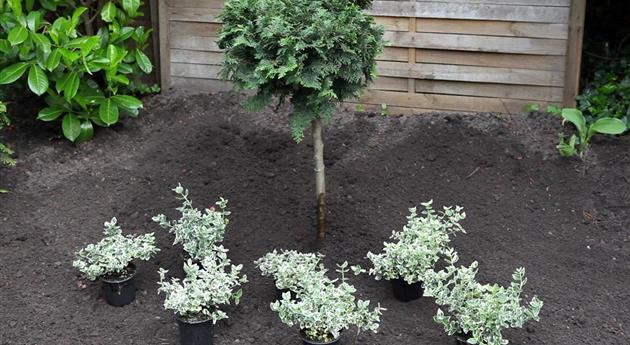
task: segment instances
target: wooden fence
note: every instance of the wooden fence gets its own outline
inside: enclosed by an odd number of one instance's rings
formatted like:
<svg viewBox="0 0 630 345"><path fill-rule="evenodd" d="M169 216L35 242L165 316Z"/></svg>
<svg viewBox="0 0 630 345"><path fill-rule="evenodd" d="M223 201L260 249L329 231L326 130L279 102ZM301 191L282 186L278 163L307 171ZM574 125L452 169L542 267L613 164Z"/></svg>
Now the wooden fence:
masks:
<svg viewBox="0 0 630 345"><path fill-rule="evenodd" d="M361 100L356 100L371 110L387 103L390 113L420 113L430 111L487 112L520 113L525 105L535 103L572 105L578 89L585 4L585 0L418 0L414 1L376 1L369 13L386 29L385 38L389 45L378 59L378 79ZM223 5L223 0L158 0L162 87L182 87L200 90L228 90L231 86L217 77L223 55L215 43L221 23L216 19Z"/></svg>

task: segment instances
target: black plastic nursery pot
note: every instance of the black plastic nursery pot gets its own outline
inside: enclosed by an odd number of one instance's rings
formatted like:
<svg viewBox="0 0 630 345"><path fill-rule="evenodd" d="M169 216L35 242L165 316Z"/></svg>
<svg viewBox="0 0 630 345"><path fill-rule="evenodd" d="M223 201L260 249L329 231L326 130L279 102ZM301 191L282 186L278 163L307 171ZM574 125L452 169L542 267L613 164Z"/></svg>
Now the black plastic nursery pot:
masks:
<svg viewBox="0 0 630 345"><path fill-rule="evenodd" d="M176 315L180 333L180 339L181 345L213 345L213 321L210 319L195 321L187 320L183 319Z"/></svg>
<svg viewBox="0 0 630 345"><path fill-rule="evenodd" d="M411 284L408 283L402 279L395 279L391 281L394 297L398 300L403 302L407 302L418 299L423 296L423 290L421 282L418 282Z"/></svg>
<svg viewBox="0 0 630 345"><path fill-rule="evenodd" d="M127 274L122 277L116 277L110 276L102 277L104 297L107 303L113 306L124 306L129 304L135 300L136 294L136 282L135 284L136 266L131 262L126 269Z"/></svg>
<svg viewBox="0 0 630 345"><path fill-rule="evenodd" d="M463 333L459 332L461 333L456 333L454 336L456 345L469 345L467 341L468 339L472 337L472 335L468 333Z"/></svg>
<svg viewBox="0 0 630 345"><path fill-rule="evenodd" d="M337 338L330 341L318 341L306 339L308 338L303 330L300 333L303 343L303 345L341 345L341 335Z"/></svg>

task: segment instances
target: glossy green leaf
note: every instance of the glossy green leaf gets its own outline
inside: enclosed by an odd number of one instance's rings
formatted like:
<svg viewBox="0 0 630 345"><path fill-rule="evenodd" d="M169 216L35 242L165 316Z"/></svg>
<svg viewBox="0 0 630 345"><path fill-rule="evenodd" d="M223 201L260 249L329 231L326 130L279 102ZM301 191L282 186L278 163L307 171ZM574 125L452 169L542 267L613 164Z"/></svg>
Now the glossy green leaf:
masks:
<svg viewBox="0 0 630 345"><path fill-rule="evenodd" d="M140 6L140 0L122 0L122 6L125 11L132 17L135 17Z"/></svg>
<svg viewBox="0 0 630 345"><path fill-rule="evenodd" d="M150 60L147 55L142 52L141 50L137 49L135 51L136 61L141 70L147 74L151 73L153 68L153 67Z"/></svg>
<svg viewBox="0 0 630 345"><path fill-rule="evenodd" d="M49 39L45 35L38 33L31 33L31 38L32 40L41 51L45 53L49 53L51 50L51 43Z"/></svg>
<svg viewBox="0 0 630 345"><path fill-rule="evenodd" d="M40 96L45 93L48 89L49 83L48 79L44 71L37 65L31 65L28 76L28 85L31 91L37 95Z"/></svg>
<svg viewBox="0 0 630 345"><path fill-rule="evenodd" d="M91 140L93 138L94 134L94 129L91 121L86 119L81 122L80 131L80 133L75 142L79 143Z"/></svg>
<svg viewBox="0 0 630 345"><path fill-rule="evenodd" d="M112 99L118 106L128 109L138 109L143 107L143 105L142 101L141 101L135 97L127 95L116 95L112 97Z"/></svg>
<svg viewBox="0 0 630 345"><path fill-rule="evenodd" d="M62 121L62 131L65 137L69 140L73 142L76 140L81 133L81 122L76 115L72 114L66 114Z"/></svg>
<svg viewBox="0 0 630 345"><path fill-rule="evenodd" d="M11 45L15 46L19 44L24 42L28 37L28 30L24 27L19 25L14 27L14 28L10 30L7 38Z"/></svg>
<svg viewBox="0 0 630 345"><path fill-rule="evenodd" d="M34 11L27 14L27 25L29 30L34 32L38 30L41 22L41 18L42 16L41 12L37 11Z"/></svg>
<svg viewBox="0 0 630 345"><path fill-rule="evenodd" d="M572 123L576 126L581 138L585 138L587 131L586 126L586 122L582 112L577 109L571 108L567 108L562 110L561 117L562 115L563 119Z"/></svg>
<svg viewBox="0 0 630 345"><path fill-rule="evenodd" d="M73 13L72 15L71 22L73 26L77 26L79 23L81 19L81 17L87 10L87 8L85 7L78 7Z"/></svg>
<svg viewBox="0 0 630 345"><path fill-rule="evenodd" d="M80 78L78 73L77 72L73 72L68 75L68 76L65 83L64 88L63 86L64 97L69 103L71 100L76 94L79 88L80 84Z"/></svg>
<svg viewBox="0 0 630 345"><path fill-rule="evenodd" d="M22 0L7 0L7 2L9 6L15 15L18 17L22 16L23 12L22 4Z"/></svg>
<svg viewBox="0 0 630 345"><path fill-rule="evenodd" d="M624 133L627 129L626 125L622 120L615 118L600 118L592 124L589 130L589 135L591 136L597 133L614 135L618 135Z"/></svg>
<svg viewBox="0 0 630 345"><path fill-rule="evenodd" d="M101 11L101 16L102 20L109 23L115 20L116 14L117 9L113 2L112 3L111 1L104 5Z"/></svg>
<svg viewBox="0 0 630 345"><path fill-rule="evenodd" d="M110 99L106 99L106 100L102 102L99 108L99 118L108 126L117 122L119 118L119 111L118 107L115 102Z"/></svg>
<svg viewBox="0 0 630 345"><path fill-rule="evenodd" d="M0 71L0 84L9 84L14 82L22 76L26 71L29 65L29 64L23 62L19 62L5 68Z"/></svg>
<svg viewBox="0 0 630 345"><path fill-rule="evenodd" d="M56 107L46 107L39 111L37 119L39 120L48 122L51 121L56 120L64 111L64 109Z"/></svg>
<svg viewBox="0 0 630 345"><path fill-rule="evenodd" d="M50 71L52 71L58 67L60 63L62 55L59 49L54 49L56 50L51 51L46 61L46 68Z"/></svg>

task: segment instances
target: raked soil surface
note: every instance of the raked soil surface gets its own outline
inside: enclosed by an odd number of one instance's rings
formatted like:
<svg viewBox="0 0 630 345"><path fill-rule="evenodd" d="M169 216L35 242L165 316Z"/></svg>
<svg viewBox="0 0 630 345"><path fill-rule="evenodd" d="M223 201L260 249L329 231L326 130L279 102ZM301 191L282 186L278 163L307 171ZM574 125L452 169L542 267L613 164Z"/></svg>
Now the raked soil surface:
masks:
<svg viewBox="0 0 630 345"><path fill-rule="evenodd" d="M150 98L139 119L129 119L109 130L99 130L94 141L76 147L59 138L57 128L30 120L36 116L25 106L3 139L18 150L18 167L0 169L0 186L11 188L11 193L0 197L0 344L154 345L178 343L178 331L172 312L162 309L163 296L156 294L159 266L181 273L181 248L171 246L172 237L150 220L160 212L174 217L178 203L170 189L181 181L198 207L209 207L220 195L228 199L232 214L225 242L234 263L242 263L250 281L245 287L241 305L227 307L230 318L217 324L214 344L300 344L297 331L284 326L268 306L276 294L271 280L261 277L252 262L275 247L322 252L331 271L335 262L345 261L369 267L364 255L369 251L379 251L392 230L403 227L408 208L433 198L436 206L462 205L469 216L463 223L468 233L453 240L464 264L479 260L481 280L508 283L514 269L523 265L527 270L526 298L537 295L545 302L540 321L504 333L514 345L630 345L630 140L626 138L597 138L587 162L559 157L554 148L561 121L544 114L511 117L488 114L469 115L381 116L343 111L325 128L329 213L329 235L320 243L315 242L315 218L310 136L301 144L293 143L286 122L287 110L245 113L240 106L244 96L236 94L197 95L175 92ZM109 307L101 297L101 285L83 280L71 265L75 251L101 238L103 222L116 215L125 231L137 233L155 232L161 251L151 262L139 262L137 301L123 308ZM364 276L352 279L360 297L386 307L378 334L345 332L343 344L404 345L450 345L455 342L431 319L438 307L428 298L408 303L396 302L387 283Z"/></svg>

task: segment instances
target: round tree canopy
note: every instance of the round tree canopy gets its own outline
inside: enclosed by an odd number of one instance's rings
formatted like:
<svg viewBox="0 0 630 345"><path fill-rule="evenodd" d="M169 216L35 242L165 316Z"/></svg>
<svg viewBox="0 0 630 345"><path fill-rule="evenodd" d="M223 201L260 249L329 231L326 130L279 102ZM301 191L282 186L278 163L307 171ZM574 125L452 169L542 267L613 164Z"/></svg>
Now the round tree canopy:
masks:
<svg viewBox="0 0 630 345"><path fill-rule="evenodd" d="M221 18L223 25L220 35L219 47L225 50L223 77L233 81L238 89L256 90L256 95L249 100L246 106L249 110L257 110L269 104L275 96L281 103L288 98L293 106L290 122L295 141L301 141L304 131L315 118L326 119L331 117L337 104L359 94L375 77L375 59L382 50L383 29L375 25L373 18L361 11L372 1L355 0L227 0Z"/></svg>

